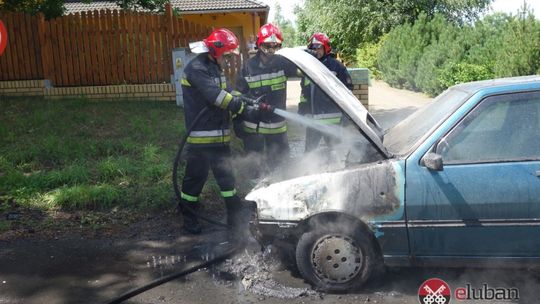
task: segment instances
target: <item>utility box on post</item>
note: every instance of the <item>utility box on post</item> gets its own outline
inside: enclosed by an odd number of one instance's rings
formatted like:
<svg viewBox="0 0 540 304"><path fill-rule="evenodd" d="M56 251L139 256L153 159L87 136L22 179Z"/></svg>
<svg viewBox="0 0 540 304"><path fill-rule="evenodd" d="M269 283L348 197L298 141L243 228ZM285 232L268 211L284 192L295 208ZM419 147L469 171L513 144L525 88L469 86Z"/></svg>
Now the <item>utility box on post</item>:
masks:
<svg viewBox="0 0 540 304"><path fill-rule="evenodd" d="M190 60L194 58L197 55L189 52L187 48L176 48L172 50L173 61L172 59L174 74L174 80L176 95L176 102L178 106L183 106L183 97L181 85L181 81L185 66L189 63Z"/></svg>

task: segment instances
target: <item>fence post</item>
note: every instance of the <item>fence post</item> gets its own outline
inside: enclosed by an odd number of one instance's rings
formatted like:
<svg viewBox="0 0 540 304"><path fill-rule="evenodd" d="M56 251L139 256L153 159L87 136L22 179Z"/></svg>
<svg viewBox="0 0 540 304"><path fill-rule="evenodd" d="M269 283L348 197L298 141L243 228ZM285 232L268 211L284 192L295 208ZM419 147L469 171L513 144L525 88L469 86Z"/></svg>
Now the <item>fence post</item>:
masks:
<svg viewBox="0 0 540 304"><path fill-rule="evenodd" d="M173 18L172 7L170 3L166 3L165 6L165 13L167 32L167 38L171 46L173 45L172 40L173 34L174 36L173 29L174 31L173 22Z"/></svg>
<svg viewBox="0 0 540 304"><path fill-rule="evenodd" d="M173 16L172 7L170 3L166 3L165 8L166 32L166 42L164 45L165 52L165 56L163 64L167 67L163 70L167 71L166 77L170 79L169 76L174 73L172 65L172 49L174 45L173 36L174 38Z"/></svg>
<svg viewBox="0 0 540 304"><path fill-rule="evenodd" d="M50 41L47 40L45 36L45 18L43 13L39 12L38 15L38 32L40 48L40 53L42 66L43 74L44 79L52 80L51 78L49 66L48 48Z"/></svg>

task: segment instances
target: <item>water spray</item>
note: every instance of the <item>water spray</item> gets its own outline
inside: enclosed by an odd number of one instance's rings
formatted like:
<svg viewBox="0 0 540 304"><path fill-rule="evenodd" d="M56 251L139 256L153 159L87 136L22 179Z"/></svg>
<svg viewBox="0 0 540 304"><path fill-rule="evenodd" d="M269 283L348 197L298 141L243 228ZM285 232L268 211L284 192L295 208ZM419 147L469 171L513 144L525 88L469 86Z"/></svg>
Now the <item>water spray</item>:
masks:
<svg viewBox="0 0 540 304"><path fill-rule="evenodd" d="M357 137L358 135L338 125L327 124L323 124L316 120L312 118L301 115L283 110L279 109L274 109L273 112L277 115L281 116L289 120L294 121L307 127L317 130L325 135L342 139L349 138Z"/></svg>

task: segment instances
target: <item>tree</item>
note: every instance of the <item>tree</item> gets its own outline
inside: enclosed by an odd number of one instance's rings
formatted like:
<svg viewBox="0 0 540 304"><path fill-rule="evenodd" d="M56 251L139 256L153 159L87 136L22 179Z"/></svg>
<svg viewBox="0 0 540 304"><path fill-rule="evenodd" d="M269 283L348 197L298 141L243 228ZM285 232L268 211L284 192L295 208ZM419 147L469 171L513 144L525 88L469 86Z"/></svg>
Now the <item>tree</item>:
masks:
<svg viewBox="0 0 540 304"><path fill-rule="evenodd" d="M41 11L47 19L58 17L64 14L65 10L64 4L65 0L5 0L0 6L0 10L10 11L17 12L22 12L34 15Z"/></svg>
<svg viewBox="0 0 540 304"><path fill-rule="evenodd" d="M123 9L135 10L140 8L155 11L163 12L165 9L165 4L170 2L170 0L116 0L116 4L122 8Z"/></svg>
<svg viewBox="0 0 540 304"><path fill-rule="evenodd" d="M496 58L504 58L504 60L496 60L494 63L494 72L497 77L503 77L525 75L532 75L537 73L540 68L540 22L536 19L532 12L525 7L518 16L512 19L507 25L504 32L501 36L502 41L501 46L497 50Z"/></svg>
<svg viewBox="0 0 540 304"><path fill-rule="evenodd" d="M4 0L3 4L0 0L0 10L19 12L23 12L34 15L41 11L47 19L55 18L61 16L65 13L65 0ZM170 2L170 0L116 0L116 3L123 9L144 9L154 11L164 11L165 4ZM91 3L93 0L81 0L81 2L87 3Z"/></svg>
<svg viewBox="0 0 540 304"><path fill-rule="evenodd" d="M297 32L292 23L292 22L284 18L282 13L282 9L279 3L276 3L274 17L273 22L281 31L283 35L284 39L283 45L286 47L293 47L301 44L297 36Z"/></svg>
<svg viewBox="0 0 540 304"><path fill-rule="evenodd" d="M357 48L364 42L377 42L380 37L396 26L406 23L414 23L422 13L430 20L438 13L454 23L461 24L468 23L474 20L484 11L488 8L492 0L420 0L416 1L404 0L305 0L305 6L297 11L298 32L300 36L307 37L312 33L318 31L324 32L332 39L333 43L341 52L346 59L352 59Z"/></svg>

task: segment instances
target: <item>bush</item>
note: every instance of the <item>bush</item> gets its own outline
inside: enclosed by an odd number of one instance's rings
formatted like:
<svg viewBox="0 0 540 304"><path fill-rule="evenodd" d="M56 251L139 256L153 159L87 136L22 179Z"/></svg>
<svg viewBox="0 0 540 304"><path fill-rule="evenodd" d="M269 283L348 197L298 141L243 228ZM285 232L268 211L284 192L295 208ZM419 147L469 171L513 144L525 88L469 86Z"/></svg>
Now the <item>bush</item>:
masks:
<svg viewBox="0 0 540 304"><path fill-rule="evenodd" d="M370 74L376 79L382 79L382 74L380 70L379 71L378 55L386 37L387 36L383 36L377 43L366 43L360 48L356 49L356 61L358 67L367 68L370 70Z"/></svg>
<svg viewBox="0 0 540 304"><path fill-rule="evenodd" d="M444 66L440 73L438 80L444 88L450 87L457 84L462 83L474 81L490 79L493 78L493 74L487 66L465 63L452 63L452 62Z"/></svg>
<svg viewBox="0 0 540 304"><path fill-rule="evenodd" d="M540 69L540 23L531 13L527 17L520 19L514 18L508 23L502 36L502 41L501 46L498 50L496 58L505 60L495 60L494 70L496 77L527 75L535 74Z"/></svg>
<svg viewBox="0 0 540 304"><path fill-rule="evenodd" d="M463 48L460 42L459 36L462 31L456 26L440 17L437 17L431 21L432 37L430 45L426 46L418 64L417 73L413 81L420 90L432 96L437 95L445 89L444 85L439 80L439 74L442 67L450 60L459 61L463 56Z"/></svg>
<svg viewBox="0 0 540 304"><path fill-rule="evenodd" d="M424 48L431 42L431 30L426 15L422 13L415 24L404 24L393 29L382 44L378 59L380 69L383 75L383 79L392 86L414 90L418 90L414 80L417 72L418 63L424 51Z"/></svg>
<svg viewBox="0 0 540 304"><path fill-rule="evenodd" d="M540 22L534 18L531 11L525 10L516 16L501 14L490 15L473 25L467 24L458 26L438 15L429 21L423 14L414 24L407 24L396 27L390 32L380 48L376 58L368 62L378 62L383 79L391 85L396 87L422 91L431 95L439 94L448 87L458 83L495 78L536 74L540 69ZM367 46L357 54L368 54L369 46Z"/></svg>

